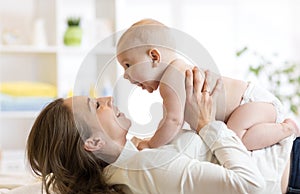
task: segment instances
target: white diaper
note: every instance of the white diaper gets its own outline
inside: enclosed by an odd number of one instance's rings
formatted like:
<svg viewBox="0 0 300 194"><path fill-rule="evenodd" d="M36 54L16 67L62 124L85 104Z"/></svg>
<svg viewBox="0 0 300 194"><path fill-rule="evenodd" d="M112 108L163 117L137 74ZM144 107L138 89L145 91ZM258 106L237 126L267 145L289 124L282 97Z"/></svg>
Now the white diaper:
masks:
<svg viewBox="0 0 300 194"><path fill-rule="evenodd" d="M251 102L264 102L273 104L276 110L277 116L276 121L277 123L281 123L283 120L283 106L279 99L274 95L264 88L261 87L250 82L249 81L248 86L244 94L240 105Z"/></svg>

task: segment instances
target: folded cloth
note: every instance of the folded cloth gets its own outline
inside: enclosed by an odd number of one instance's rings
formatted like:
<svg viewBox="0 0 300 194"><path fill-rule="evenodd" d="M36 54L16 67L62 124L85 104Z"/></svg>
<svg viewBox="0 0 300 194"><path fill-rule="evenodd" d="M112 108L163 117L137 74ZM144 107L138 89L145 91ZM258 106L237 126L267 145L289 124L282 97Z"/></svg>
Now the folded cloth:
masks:
<svg viewBox="0 0 300 194"><path fill-rule="evenodd" d="M35 182L37 183L29 184L24 186L18 187L13 189L6 193L9 194L41 194L42 192L42 183L40 182ZM44 191L43 193L45 193Z"/></svg>
<svg viewBox="0 0 300 194"><path fill-rule="evenodd" d="M7 189L0 189L0 194L5 194L9 192L9 190Z"/></svg>
<svg viewBox="0 0 300 194"><path fill-rule="evenodd" d="M33 82L22 81L18 82L4 82L0 83L0 93L9 95L14 96L29 96L48 97L56 97L57 95L57 88L51 84L38 82Z"/></svg>
<svg viewBox="0 0 300 194"><path fill-rule="evenodd" d="M45 105L52 101L53 101L54 98L46 97L18 97L2 94L0 94L0 110L3 111L38 111L45 107Z"/></svg>

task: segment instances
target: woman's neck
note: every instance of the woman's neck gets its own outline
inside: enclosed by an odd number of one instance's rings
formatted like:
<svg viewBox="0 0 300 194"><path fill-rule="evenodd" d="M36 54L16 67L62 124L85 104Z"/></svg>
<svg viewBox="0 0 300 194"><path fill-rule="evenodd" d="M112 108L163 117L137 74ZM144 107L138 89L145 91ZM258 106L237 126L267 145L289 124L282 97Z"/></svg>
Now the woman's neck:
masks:
<svg viewBox="0 0 300 194"><path fill-rule="evenodd" d="M111 142L104 146L100 151L99 157L101 157L101 159L109 164L115 162L120 155L125 145L126 141L125 139L124 143L120 144L118 144L115 142Z"/></svg>

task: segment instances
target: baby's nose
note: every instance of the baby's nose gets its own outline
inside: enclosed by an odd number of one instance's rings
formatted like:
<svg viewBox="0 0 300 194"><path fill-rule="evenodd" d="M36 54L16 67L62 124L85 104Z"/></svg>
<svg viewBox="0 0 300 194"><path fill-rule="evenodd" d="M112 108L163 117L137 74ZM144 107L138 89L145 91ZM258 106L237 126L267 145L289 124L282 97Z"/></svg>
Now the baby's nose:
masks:
<svg viewBox="0 0 300 194"><path fill-rule="evenodd" d="M131 78L128 74L125 73L124 75L124 79L125 79L129 80L132 84L136 84L137 82L132 79Z"/></svg>
<svg viewBox="0 0 300 194"><path fill-rule="evenodd" d="M129 75L125 73L123 77L125 78L123 79L129 79Z"/></svg>

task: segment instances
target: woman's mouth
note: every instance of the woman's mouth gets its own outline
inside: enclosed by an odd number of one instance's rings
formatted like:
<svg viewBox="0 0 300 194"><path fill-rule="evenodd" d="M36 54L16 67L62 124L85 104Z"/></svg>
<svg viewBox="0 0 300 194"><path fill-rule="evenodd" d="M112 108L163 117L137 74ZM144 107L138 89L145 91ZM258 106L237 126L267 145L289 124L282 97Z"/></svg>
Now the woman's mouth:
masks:
<svg viewBox="0 0 300 194"><path fill-rule="evenodd" d="M120 110L116 107L114 107L115 116L117 117L117 118L121 116L121 114Z"/></svg>

